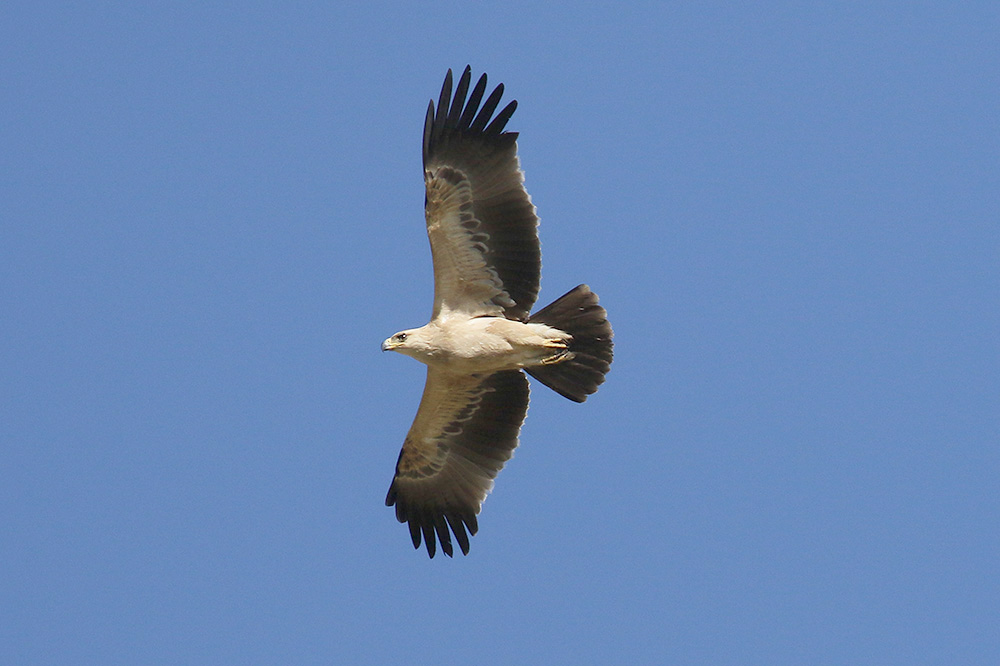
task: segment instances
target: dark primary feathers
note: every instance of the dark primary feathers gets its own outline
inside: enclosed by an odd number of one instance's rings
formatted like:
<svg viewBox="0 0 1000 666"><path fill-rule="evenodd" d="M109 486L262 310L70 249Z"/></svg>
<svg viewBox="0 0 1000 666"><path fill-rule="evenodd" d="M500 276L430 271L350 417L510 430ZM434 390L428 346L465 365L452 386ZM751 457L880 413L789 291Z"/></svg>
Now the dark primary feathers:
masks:
<svg viewBox="0 0 1000 666"><path fill-rule="evenodd" d="M437 106L430 102L424 126L423 159L428 196L427 219L435 266L435 316L444 308L451 308L453 303L483 302L486 308L495 308L495 313L484 309L481 314L500 314L511 319L525 321L538 296L541 264L535 209L523 185L523 176L516 153L517 133L503 131L518 104L514 100L493 117L504 90L502 83L483 101L488 79L484 73L470 93L471 69L466 67L452 96L452 71L446 75ZM459 291L452 273L468 276L470 272L480 271L473 281L463 280ZM466 254L455 259L454 247L458 247Z"/></svg>

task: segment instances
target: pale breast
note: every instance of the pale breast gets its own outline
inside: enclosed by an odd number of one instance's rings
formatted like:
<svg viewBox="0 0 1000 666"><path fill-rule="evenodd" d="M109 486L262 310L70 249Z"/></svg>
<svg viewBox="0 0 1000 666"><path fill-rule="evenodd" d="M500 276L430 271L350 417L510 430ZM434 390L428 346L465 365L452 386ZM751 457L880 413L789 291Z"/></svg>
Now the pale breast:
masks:
<svg viewBox="0 0 1000 666"><path fill-rule="evenodd" d="M470 319L453 319L438 323L431 344L437 351L427 363L453 372L472 373L516 369L538 364L565 348L565 341L570 337L562 332L540 324L528 324L497 317L479 317Z"/></svg>

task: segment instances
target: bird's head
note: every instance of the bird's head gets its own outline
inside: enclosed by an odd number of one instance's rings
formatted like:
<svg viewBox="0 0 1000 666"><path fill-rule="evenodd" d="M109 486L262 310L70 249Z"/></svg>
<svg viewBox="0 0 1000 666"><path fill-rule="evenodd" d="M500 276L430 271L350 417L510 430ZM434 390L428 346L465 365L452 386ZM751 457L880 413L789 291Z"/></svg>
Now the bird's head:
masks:
<svg viewBox="0 0 1000 666"><path fill-rule="evenodd" d="M381 348L383 352L388 351L395 351L406 354L412 350L415 331L411 330L405 330L397 333L386 339L382 344Z"/></svg>

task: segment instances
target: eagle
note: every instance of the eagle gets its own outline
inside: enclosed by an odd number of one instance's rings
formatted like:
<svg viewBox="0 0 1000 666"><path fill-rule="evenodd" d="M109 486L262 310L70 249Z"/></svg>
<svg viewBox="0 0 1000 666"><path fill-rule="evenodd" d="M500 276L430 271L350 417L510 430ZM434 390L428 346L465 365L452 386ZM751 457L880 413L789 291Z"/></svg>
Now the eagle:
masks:
<svg viewBox="0 0 1000 666"><path fill-rule="evenodd" d="M386 501L400 523L407 523L415 550L424 542L429 557L434 558L437 541L446 555L453 556L452 533L464 555L469 553L469 537L478 531L477 515L499 472L514 453L529 403L529 385L525 373L572 401L582 402L603 383L613 358L613 332L597 296L583 283L532 315L531 311L539 292L541 265L536 210L524 186L516 147L517 133L504 130L518 103L513 100L494 116L505 88L501 83L484 99L488 79L484 73L470 92L471 68L467 66L454 89L451 69L446 74L437 105L431 99L424 122L422 154L426 192L425 214L434 267L434 300L431 321L422 327L397 332L382 343L381 350L400 352L427 365L427 378L417 413L402 446Z"/></svg>

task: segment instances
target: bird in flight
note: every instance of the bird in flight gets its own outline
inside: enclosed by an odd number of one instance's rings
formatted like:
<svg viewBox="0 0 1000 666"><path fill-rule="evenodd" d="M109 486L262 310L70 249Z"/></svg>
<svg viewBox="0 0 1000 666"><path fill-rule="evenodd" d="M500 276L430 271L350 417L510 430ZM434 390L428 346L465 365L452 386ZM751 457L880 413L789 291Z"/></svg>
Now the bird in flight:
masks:
<svg viewBox="0 0 1000 666"><path fill-rule="evenodd" d="M518 103L513 100L494 116L504 90L502 83L483 101L488 79L484 73L470 92L471 69L467 66L453 91L452 70L447 71L437 106L431 100L423 130L423 162L426 191L425 214L434 267L434 301L431 321L422 327L400 331L382 342L382 350L402 353L428 365L426 383L417 414L403 444L386 502L408 526L415 549L423 543L433 559L437 540L448 557L453 556L452 532L463 554L469 554L469 537L478 531L477 515L498 474L513 454L529 402L529 384L524 372L570 400L582 403L604 380L613 358L612 329L595 293L583 284L531 315L539 290L541 264L535 207L524 187L516 149L517 132L503 131Z"/></svg>

